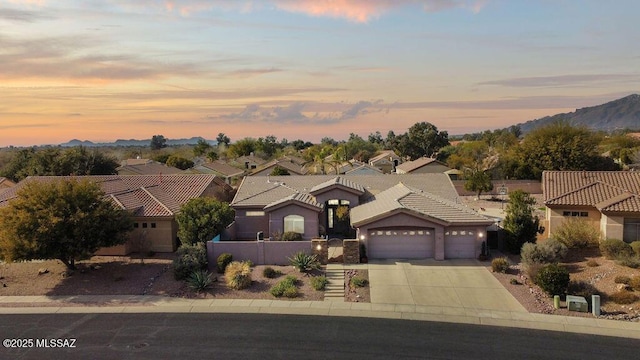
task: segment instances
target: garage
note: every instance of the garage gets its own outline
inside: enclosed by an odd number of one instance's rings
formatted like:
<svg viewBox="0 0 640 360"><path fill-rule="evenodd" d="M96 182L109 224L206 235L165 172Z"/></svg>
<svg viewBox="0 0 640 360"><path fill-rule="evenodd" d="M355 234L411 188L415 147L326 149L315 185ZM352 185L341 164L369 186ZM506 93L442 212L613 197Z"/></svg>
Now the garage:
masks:
<svg viewBox="0 0 640 360"><path fill-rule="evenodd" d="M476 257L476 235L474 231L470 230L459 229L457 230L447 230L445 233L445 259L471 259Z"/></svg>
<svg viewBox="0 0 640 360"><path fill-rule="evenodd" d="M434 241L435 233L433 229L375 229L369 231L369 236L367 252L368 257L372 259L417 259L432 258L434 255Z"/></svg>

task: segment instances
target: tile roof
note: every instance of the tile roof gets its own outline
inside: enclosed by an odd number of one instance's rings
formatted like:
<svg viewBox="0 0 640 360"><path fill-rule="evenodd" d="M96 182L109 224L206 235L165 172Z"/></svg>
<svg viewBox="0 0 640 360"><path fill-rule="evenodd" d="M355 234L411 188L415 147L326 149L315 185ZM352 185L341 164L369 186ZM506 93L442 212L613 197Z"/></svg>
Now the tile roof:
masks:
<svg viewBox="0 0 640 360"><path fill-rule="evenodd" d="M285 206L291 203L298 203L304 206L312 208L320 212L324 207L324 205L317 202L313 196L309 194L295 193L274 202L264 207L264 210L274 210L283 206Z"/></svg>
<svg viewBox="0 0 640 360"><path fill-rule="evenodd" d="M223 181L219 181L215 175L201 174L180 174L178 175L131 175L67 176L60 177L52 176L39 176L29 177L7 191L0 193L0 207L11 199L16 197L19 190L25 184L32 181L49 182L67 179L87 180L97 183L108 198L117 205L133 212L135 216L156 217L172 216L179 211L181 206L191 199L202 196L210 186L226 186Z"/></svg>
<svg viewBox="0 0 640 360"><path fill-rule="evenodd" d="M624 171L544 171L542 179L544 201L546 205L593 206L601 211L616 212L640 212L640 173Z"/></svg>
<svg viewBox="0 0 640 360"><path fill-rule="evenodd" d="M308 169L307 168L296 163L289 159L277 159L279 160L274 160L260 166L252 171L251 174L256 174L262 172L267 169L272 168L276 166L279 166L287 170L294 175L304 175L308 173Z"/></svg>
<svg viewBox="0 0 640 360"><path fill-rule="evenodd" d="M346 171L340 171L346 175L359 173L360 174L383 174L382 170L368 164L360 164L358 165L354 164L351 169L350 169Z"/></svg>
<svg viewBox="0 0 640 360"><path fill-rule="evenodd" d="M4 177L0 177L0 185L3 187L7 187L14 186L15 184L14 182Z"/></svg>
<svg viewBox="0 0 640 360"><path fill-rule="evenodd" d="M427 157L422 157L415 160L406 162L400 164L396 167L396 171L399 172L398 170L405 173L409 173L424 166L434 163L447 166L439 161L435 159Z"/></svg>
<svg viewBox="0 0 640 360"><path fill-rule="evenodd" d="M236 167L232 166L221 160L216 160L218 161L204 163L200 166L208 169L223 176L229 177L234 176L238 176L243 175L244 171Z"/></svg>
<svg viewBox="0 0 640 360"><path fill-rule="evenodd" d="M365 193L365 190L363 186L352 181L348 178L344 176L337 176L330 179L311 188L309 192L317 194L323 192L323 190L329 189L336 185L345 188L349 191L358 193L359 196Z"/></svg>
<svg viewBox="0 0 640 360"><path fill-rule="evenodd" d="M378 155L369 159L369 164L372 164L382 159L389 158L387 157L392 157L397 159L401 158L392 150L384 150Z"/></svg>
<svg viewBox="0 0 640 360"><path fill-rule="evenodd" d="M143 164L125 165L119 167L115 170L119 173L117 174L126 175L156 175L161 173L164 174L178 174L183 172L183 171L174 167L168 166L157 162L151 161Z"/></svg>
<svg viewBox="0 0 640 360"><path fill-rule="evenodd" d="M336 178L341 178L344 183L352 187L364 190L363 198L368 198L390 188L401 182L413 188L429 192L433 194L450 200L454 202L459 202L457 193L449 177L444 173L431 174L381 175L340 175L276 176L244 177L232 202L232 206L262 207L296 193L311 193L312 189L324 183L336 182Z"/></svg>
<svg viewBox="0 0 640 360"><path fill-rule="evenodd" d="M431 218L436 219L449 225L468 225L472 224L485 225L493 224L493 220L479 214L465 206L455 202L427 192L409 187L402 183L400 183L376 195L373 200L359 206L355 207L351 210L351 218L353 226L359 226L399 210L406 210L424 216Z"/></svg>

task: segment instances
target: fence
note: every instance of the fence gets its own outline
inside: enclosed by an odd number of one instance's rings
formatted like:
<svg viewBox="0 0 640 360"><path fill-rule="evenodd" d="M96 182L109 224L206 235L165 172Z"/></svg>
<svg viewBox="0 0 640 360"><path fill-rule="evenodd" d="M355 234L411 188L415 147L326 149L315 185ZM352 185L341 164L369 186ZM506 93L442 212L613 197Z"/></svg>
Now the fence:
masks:
<svg viewBox="0 0 640 360"><path fill-rule="evenodd" d="M301 251L310 254L312 253L312 241L225 241L215 242L209 241L207 244L207 253L209 264L215 264L219 255L223 253L228 253L232 254L234 260L250 260L257 265L289 265L289 258L294 254Z"/></svg>

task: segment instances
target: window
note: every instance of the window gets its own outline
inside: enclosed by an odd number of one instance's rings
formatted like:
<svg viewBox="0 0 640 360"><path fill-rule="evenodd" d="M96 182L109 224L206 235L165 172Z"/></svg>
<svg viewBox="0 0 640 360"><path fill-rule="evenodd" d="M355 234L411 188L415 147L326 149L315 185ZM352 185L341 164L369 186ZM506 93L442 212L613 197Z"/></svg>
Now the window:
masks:
<svg viewBox="0 0 640 360"><path fill-rule="evenodd" d="M255 217L264 216L265 214L265 212L263 211L246 211L246 214L244 214L248 217Z"/></svg>
<svg viewBox="0 0 640 360"><path fill-rule="evenodd" d="M304 217L297 215L289 215L285 217L284 218L284 232L292 231L297 233L304 234Z"/></svg>
<svg viewBox="0 0 640 360"><path fill-rule="evenodd" d="M139 228L139 223L135 222L137 223L134 223L134 228Z"/></svg>
<svg viewBox="0 0 640 360"><path fill-rule="evenodd" d="M580 212L580 217L588 217L588 212Z"/></svg>
<svg viewBox="0 0 640 360"><path fill-rule="evenodd" d="M563 211L562 215L566 217L588 217L589 213L587 212L581 211L583 212L573 211Z"/></svg>
<svg viewBox="0 0 640 360"><path fill-rule="evenodd" d="M349 200L340 200L340 204L343 205L348 205L350 204Z"/></svg>
<svg viewBox="0 0 640 360"><path fill-rule="evenodd" d="M336 199L331 199L333 200L328 200L327 203L329 205L339 205L340 203L340 201Z"/></svg>
<svg viewBox="0 0 640 360"><path fill-rule="evenodd" d="M146 223L142 223L142 228L147 228L148 226L148 224Z"/></svg>
<svg viewBox="0 0 640 360"><path fill-rule="evenodd" d="M623 241L629 243L640 240L640 219L630 218L624 218L623 237Z"/></svg>
<svg viewBox="0 0 640 360"><path fill-rule="evenodd" d="M151 228L156 228L156 223L151 223Z"/></svg>

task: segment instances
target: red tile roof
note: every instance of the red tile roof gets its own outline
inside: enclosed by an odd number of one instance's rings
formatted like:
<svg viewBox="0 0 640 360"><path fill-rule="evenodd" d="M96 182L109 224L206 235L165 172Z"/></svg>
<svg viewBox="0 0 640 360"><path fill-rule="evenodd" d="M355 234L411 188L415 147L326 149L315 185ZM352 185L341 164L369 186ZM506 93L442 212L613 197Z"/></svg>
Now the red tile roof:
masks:
<svg viewBox="0 0 640 360"><path fill-rule="evenodd" d="M610 171L544 171L542 181L545 205L592 206L602 211L615 212L640 212L640 173L636 172L620 171L616 172Z"/></svg>

